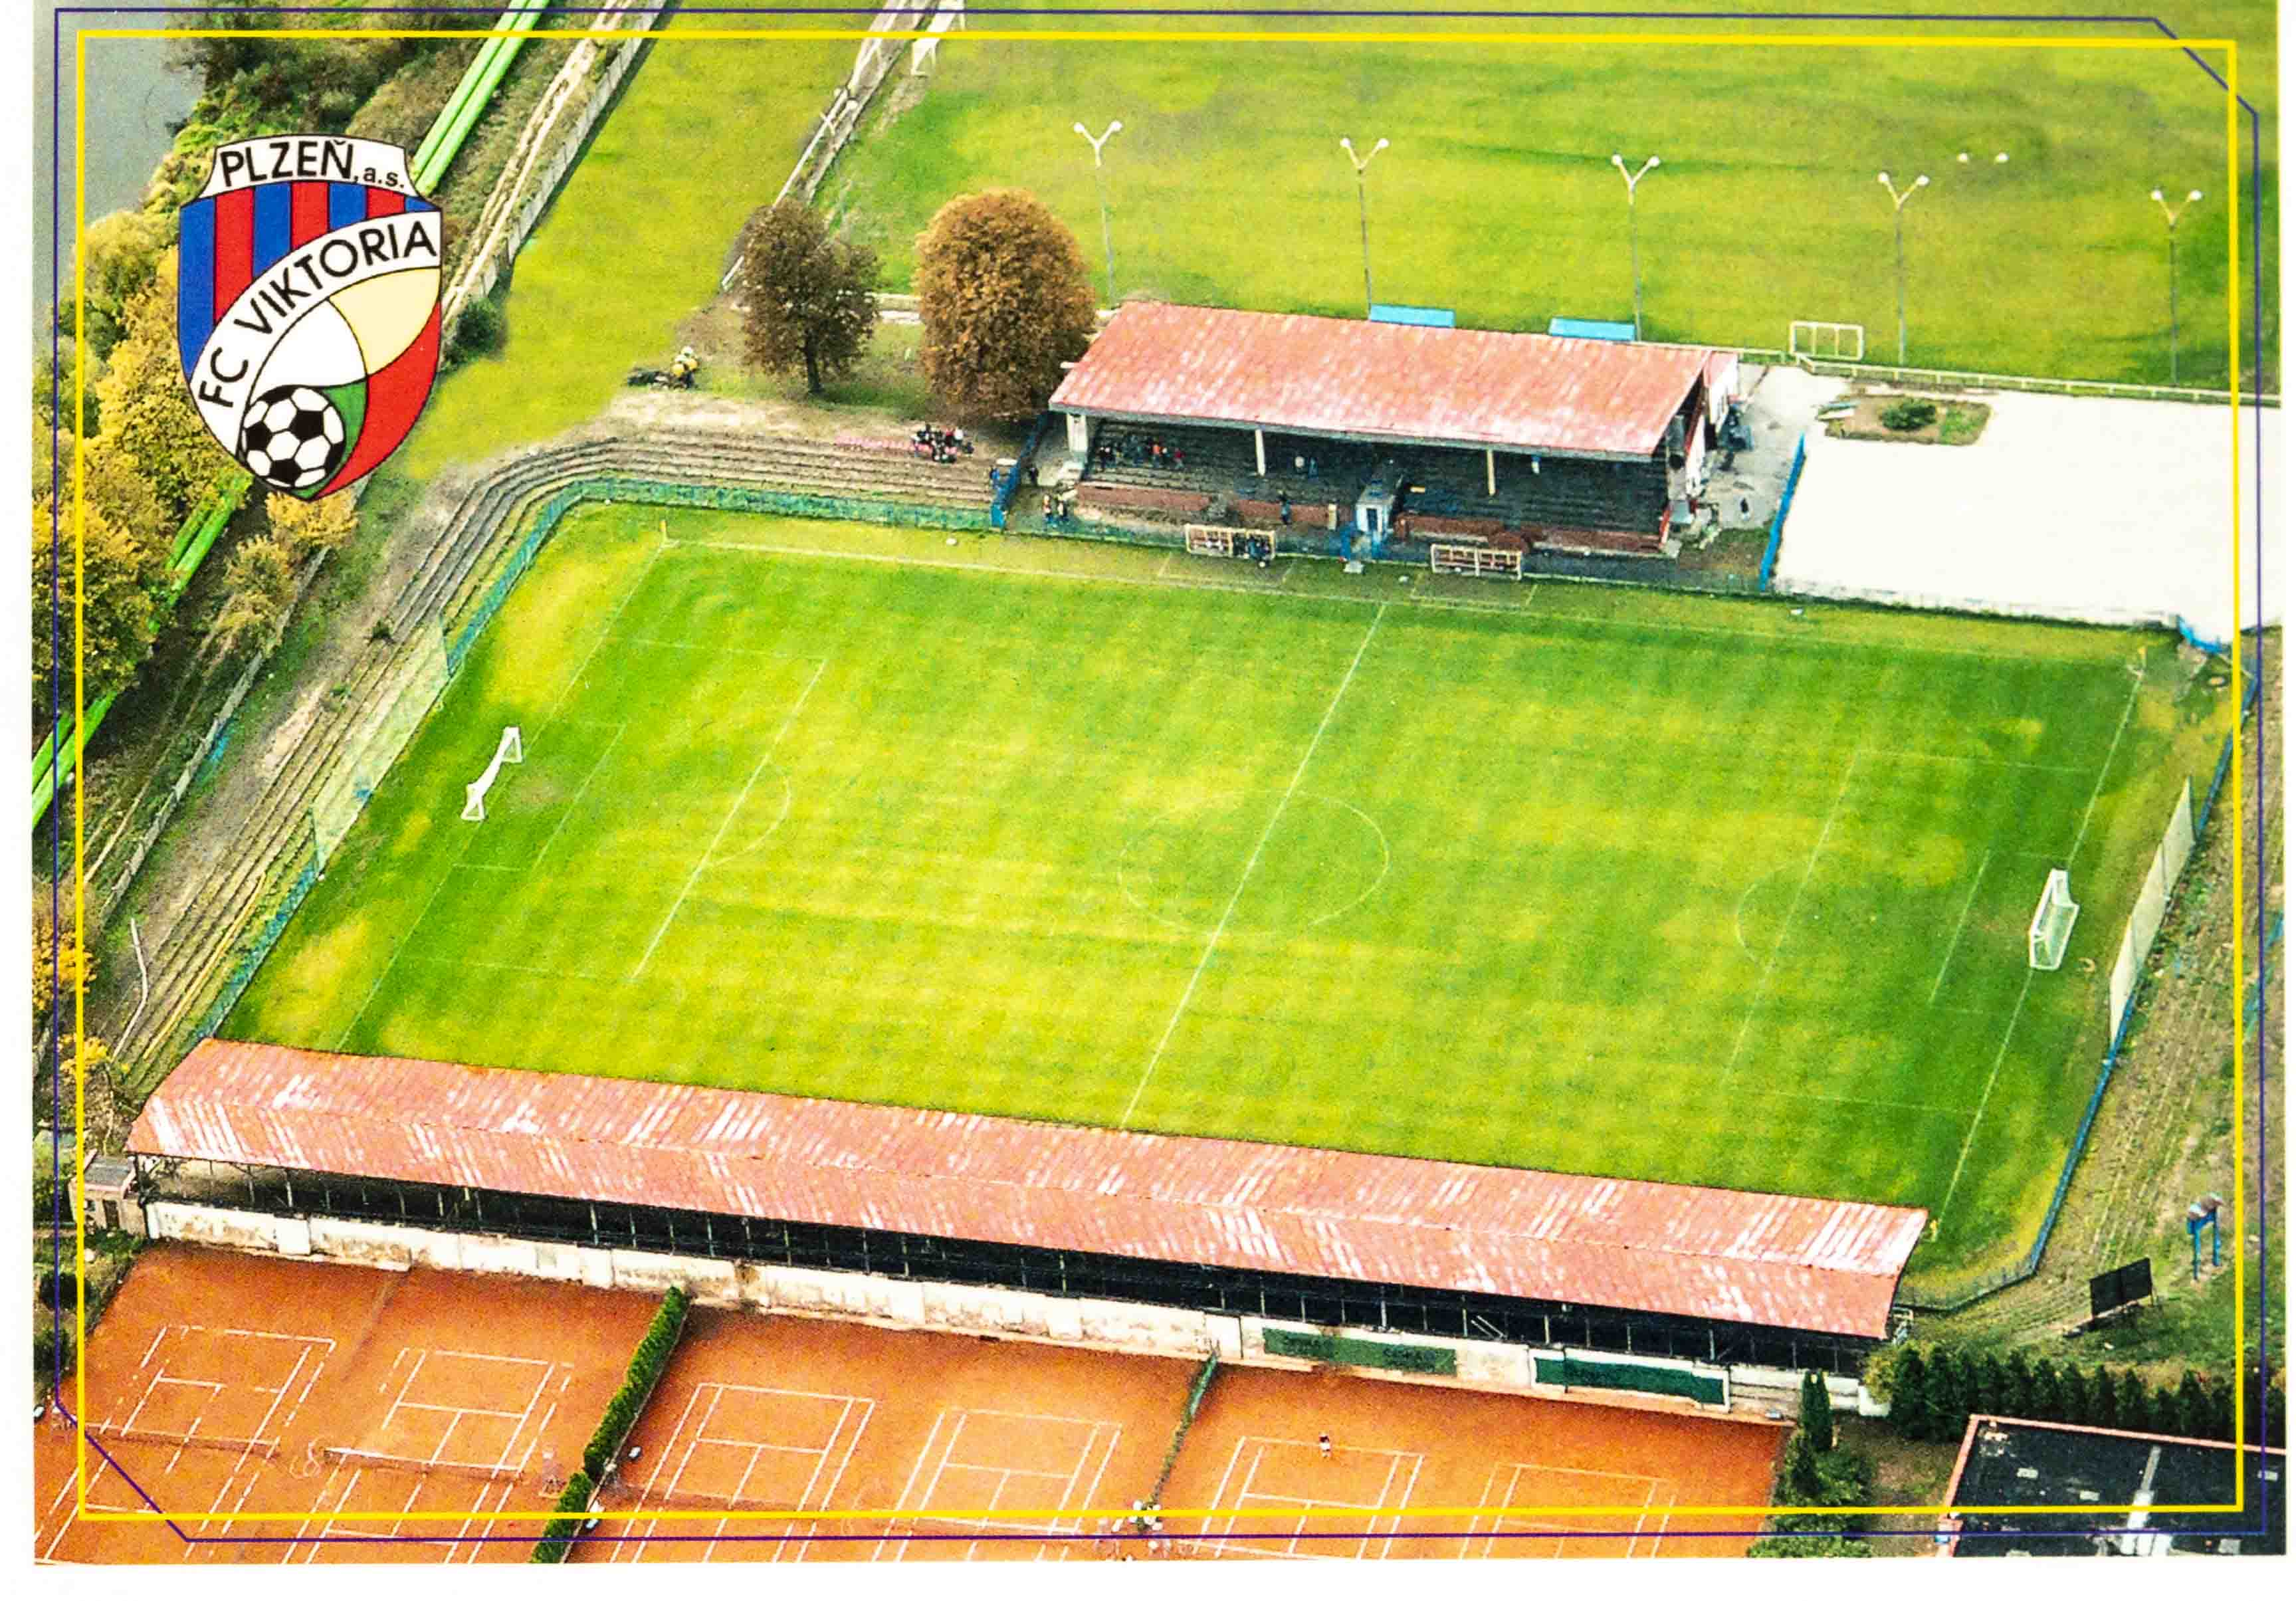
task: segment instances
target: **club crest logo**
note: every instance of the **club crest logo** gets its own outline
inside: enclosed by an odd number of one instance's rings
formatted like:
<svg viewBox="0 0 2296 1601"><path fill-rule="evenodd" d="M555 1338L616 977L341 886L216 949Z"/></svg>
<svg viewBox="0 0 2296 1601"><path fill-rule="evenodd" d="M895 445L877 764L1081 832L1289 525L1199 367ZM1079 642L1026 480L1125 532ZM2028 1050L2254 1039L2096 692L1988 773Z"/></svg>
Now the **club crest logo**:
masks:
<svg viewBox="0 0 2296 1601"><path fill-rule="evenodd" d="M178 338L182 364L200 416L222 446L269 489L310 500L343 489L376 468L406 439L430 392L439 352L443 220L436 207L415 193L404 150L374 140L301 135L242 141L217 146L206 187L180 214Z"/></svg>

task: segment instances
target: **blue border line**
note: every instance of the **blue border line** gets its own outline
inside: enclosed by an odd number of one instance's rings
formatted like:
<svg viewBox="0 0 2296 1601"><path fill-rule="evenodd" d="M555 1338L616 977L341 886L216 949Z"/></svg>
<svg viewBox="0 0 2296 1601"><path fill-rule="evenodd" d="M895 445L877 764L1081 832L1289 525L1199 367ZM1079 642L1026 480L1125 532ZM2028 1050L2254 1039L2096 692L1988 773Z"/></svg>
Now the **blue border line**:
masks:
<svg viewBox="0 0 2296 1601"><path fill-rule="evenodd" d="M2182 37L2162 20L2153 15L1929 12L1556 10L1369 10L1164 8L1065 10L993 7L974 9L972 15L988 16L1135 17L1232 17L1450 20L1630 20L1660 21L1943 22L2023 26L2149 25L2171 40ZM2264 550L2263 497L2262 184L2259 112L2244 96L2234 96L2250 125L2251 266L2251 414L2258 419L2253 507L2256 527L2258 632L2263 629ZM2267 772L2265 718L2258 718L2257 747L2257 816L2259 1009L2256 1030L2259 1128L2259 1234L2268 1244L2269 1107L2265 1088L2267 1080L2269 1001L2262 953L2264 879L2269 866L2267 821L2261 803ZM62 234L61 64L66 16L185 15L183 6L57 6L53 17L51 69L51 283L60 282ZM63 1203L62 1046L64 1033L59 1025L49 1052L52 1173L54 1178L52 1290L54 1315L61 1323ZM62 460L52 456L51 644L50 705L53 727L60 723L62 701ZM2260 1436L2273 1369L2270 1353L2269 1249L2260 1250L2257 1277L2259 1304L2257 1407L2253 1416ZM445 1538L416 1535L233 1538L190 1535L170 1518L166 1525L190 1544L348 1543L458 1543ZM869 16L889 8L913 14L929 7L681 7L692 14L756 17L798 16ZM51 842L51 971L61 974L61 868L62 829L60 817ZM498 7L368 6L376 14L422 11L433 15L494 16ZM51 398L53 414L61 416L61 330L51 309ZM2223 1532L2266 1534L2271 1529L2269 1488L2259 1478L2259 1527ZM77 1424L63 1400L64 1369L60 1351L51 1383L51 1404ZM275 15L341 14L334 6L307 4L262 7ZM92 1436L88 1441L155 1512L162 1510ZM906 1539L1041 1539L1044 1536L910 1535ZM2081 1538L2117 1531L2117 1526L2020 1538ZM2224 88L2226 80L2190 47L2181 52ZM1522 1538L1628 1538L1627 1531L1590 1531ZM1676 1538L1739 1537L1759 1531L1677 1531ZM784 1539L784 1534L706 1536L721 1540ZM1369 1534L1339 1531L1302 1534L1307 1539L1367 1538ZM560 6L565 14L601 14L603 6ZM1847 1538L1921 1538L1917 1535L1859 1532ZM522 1537L470 1536L479 1542ZM1095 1539L1136 1538L1104 1535L1075 1537ZM1392 1538L1440 1538L1444 1536L1397 1534ZM884 1537L811 1536L818 1539ZM667 4L651 9L659 16L672 8ZM1201 1539L1252 1537L1205 1535Z"/></svg>

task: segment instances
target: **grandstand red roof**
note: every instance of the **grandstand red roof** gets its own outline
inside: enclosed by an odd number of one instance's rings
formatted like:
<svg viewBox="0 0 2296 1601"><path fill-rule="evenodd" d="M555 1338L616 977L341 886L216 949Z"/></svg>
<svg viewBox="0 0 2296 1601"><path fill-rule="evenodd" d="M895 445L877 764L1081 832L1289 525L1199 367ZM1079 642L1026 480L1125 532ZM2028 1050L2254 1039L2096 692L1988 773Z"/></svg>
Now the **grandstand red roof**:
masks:
<svg viewBox="0 0 2296 1601"><path fill-rule="evenodd" d="M1713 352L1702 349L1134 302L1120 308L1063 380L1049 403L1055 409L1168 422L1255 426L1300 433L1644 459L1654 454Z"/></svg>
<svg viewBox="0 0 2296 1601"><path fill-rule="evenodd" d="M1575 1303L1865 1336L1885 1335L1895 1283L1925 1223L1918 1210L1210 1139L1115 1131L933 1111L211 1040L198 1047L149 1099L128 1139L132 1153L637 1204Z"/></svg>

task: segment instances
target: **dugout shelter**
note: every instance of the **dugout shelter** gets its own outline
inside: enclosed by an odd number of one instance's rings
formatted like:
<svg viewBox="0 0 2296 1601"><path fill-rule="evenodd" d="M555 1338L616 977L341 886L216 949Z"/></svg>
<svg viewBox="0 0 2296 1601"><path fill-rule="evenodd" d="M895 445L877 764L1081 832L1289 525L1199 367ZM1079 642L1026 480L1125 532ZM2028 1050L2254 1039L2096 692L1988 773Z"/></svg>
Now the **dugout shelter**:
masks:
<svg viewBox="0 0 2296 1601"><path fill-rule="evenodd" d="M1323 1330L1400 1331L1580 1351L1855 1375L1890 1327L1895 1285L1926 1220L1918 1210L735 1091L214 1041L201 1043L148 1100L128 1139L144 1213L166 1223L169 1203L292 1217L340 1219L1281 1318Z"/></svg>
<svg viewBox="0 0 2296 1601"><path fill-rule="evenodd" d="M1703 497L1710 456L1737 380L1737 355L1702 348L1136 302L1121 307L1066 375L1048 404L1064 422L1079 512L1090 517L1289 528L1292 546L1341 556L1386 554L1392 540L1418 547L1435 542L1611 555L1672 556Z"/></svg>

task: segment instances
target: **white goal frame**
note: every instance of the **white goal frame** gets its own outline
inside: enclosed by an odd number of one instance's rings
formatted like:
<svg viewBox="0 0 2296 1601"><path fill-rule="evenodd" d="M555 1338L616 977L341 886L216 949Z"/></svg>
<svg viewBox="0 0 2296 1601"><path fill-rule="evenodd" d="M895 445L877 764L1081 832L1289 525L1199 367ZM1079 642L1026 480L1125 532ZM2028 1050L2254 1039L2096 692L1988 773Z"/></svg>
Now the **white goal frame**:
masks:
<svg viewBox="0 0 2296 1601"><path fill-rule="evenodd" d="M492 759L480 777L466 785L465 805L461 818L466 821L484 821L486 815L484 800L504 763L518 764L523 761L522 738L520 726L505 726Z"/></svg>
<svg viewBox="0 0 2296 1601"><path fill-rule="evenodd" d="M1811 358L1861 362L1865 354L1865 329L1863 324L1796 319L1790 324L1789 355Z"/></svg>
<svg viewBox="0 0 2296 1601"><path fill-rule="evenodd" d="M1454 543L1438 543L1430 546L1430 571L1436 573L1448 573L1473 577L1492 577L1521 581L1524 552Z"/></svg>
<svg viewBox="0 0 2296 1601"><path fill-rule="evenodd" d="M2029 928L2029 965L2036 971L2054 972L2061 966L2080 908L2070 897L2068 871L2059 868L2051 870Z"/></svg>

